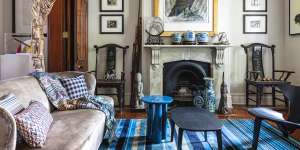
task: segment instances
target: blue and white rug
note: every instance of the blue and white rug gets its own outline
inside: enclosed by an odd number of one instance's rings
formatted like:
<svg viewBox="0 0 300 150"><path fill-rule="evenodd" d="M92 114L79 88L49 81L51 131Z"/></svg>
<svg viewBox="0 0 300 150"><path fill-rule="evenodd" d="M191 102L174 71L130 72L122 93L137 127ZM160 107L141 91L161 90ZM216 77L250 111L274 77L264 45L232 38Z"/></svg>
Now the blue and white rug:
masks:
<svg viewBox="0 0 300 150"><path fill-rule="evenodd" d="M110 144L104 141L100 146L99 150L149 150L177 150L177 131L175 132L174 141L170 143L170 125L168 124L167 140L161 144L152 144L146 141L146 119L122 119L118 121L118 125L116 133L118 137L118 140ZM253 120L239 119L237 120L222 120L223 125L222 131L223 149L228 150L240 150L247 149L251 148L252 141L253 127ZM269 124L263 121L262 126L260 133L260 137L258 149L263 150L296 150L300 149L300 142L292 138L284 138L279 130L273 127ZM182 144L182 150L206 150L217 149L217 145L216 134L213 132L208 132L208 142L204 142L204 137L202 132L194 132L184 131L184 134Z"/></svg>

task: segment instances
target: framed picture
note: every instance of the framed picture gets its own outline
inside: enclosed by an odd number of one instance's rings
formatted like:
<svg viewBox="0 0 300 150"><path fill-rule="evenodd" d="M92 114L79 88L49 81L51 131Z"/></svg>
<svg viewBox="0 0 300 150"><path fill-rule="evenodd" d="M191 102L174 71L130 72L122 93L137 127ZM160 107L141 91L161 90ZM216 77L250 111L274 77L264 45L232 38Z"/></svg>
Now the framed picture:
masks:
<svg viewBox="0 0 300 150"><path fill-rule="evenodd" d="M267 12L267 0L244 0L244 12Z"/></svg>
<svg viewBox="0 0 300 150"><path fill-rule="evenodd" d="M32 19L31 8L33 4L32 0L12 0L12 29L14 33L31 33L31 23Z"/></svg>
<svg viewBox="0 0 300 150"><path fill-rule="evenodd" d="M244 15L243 19L244 27L244 34L267 34L267 15Z"/></svg>
<svg viewBox="0 0 300 150"><path fill-rule="evenodd" d="M100 11L103 12L123 12L124 10L124 0L100 0Z"/></svg>
<svg viewBox="0 0 300 150"><path fill-rule="evenodd" d="M289 34L292 35L300 35L300 1L298 0L289 0Z"/></svg>
<svg viewBox="0 0 300 150"><path fill-rule="evenodd" d="M123 15L109 14L101 15L100 16L100 34L124 34L124 17Z"/></svg>
<svg viewBox="0 0 300 150"><path fill-rule="evenodd" d="M244 34L267 34L268 29L268 24L267 15L244 15Z"/></svg>
<svg viewBox="0 0 300 150"><path fill-rule="evenodd" d="M197 32L204 32L217 33L217 18L218 0L161 0L153 0L154 5L153 10L154 14L152 15L162 18L164 25L164 31L163 36L171 36L175 32L185 32L189 30Z"/></svg>

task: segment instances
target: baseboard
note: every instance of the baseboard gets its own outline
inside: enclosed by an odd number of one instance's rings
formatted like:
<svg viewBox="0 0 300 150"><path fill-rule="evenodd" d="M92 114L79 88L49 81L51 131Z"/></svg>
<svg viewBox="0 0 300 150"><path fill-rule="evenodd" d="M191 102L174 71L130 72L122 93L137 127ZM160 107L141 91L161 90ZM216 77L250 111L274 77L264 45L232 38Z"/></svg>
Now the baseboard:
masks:
<svg viewBox="0 0 300 150"><path fill-rule="evenodd" d="M233 105L245 105L246 103L246 98L245 93L231 93L232 101ZM271 95L265 95L267 96L263 96L262 99L262 105L272 105L272 99ZM284 105L284 103L279 101L276 101L276 105ZM250 96L250 98L256 99L256 97L254 96ZM250 101L250 104L256 104L252 101ZM282 95L277 95L277 97L279 97Z"/></svg>

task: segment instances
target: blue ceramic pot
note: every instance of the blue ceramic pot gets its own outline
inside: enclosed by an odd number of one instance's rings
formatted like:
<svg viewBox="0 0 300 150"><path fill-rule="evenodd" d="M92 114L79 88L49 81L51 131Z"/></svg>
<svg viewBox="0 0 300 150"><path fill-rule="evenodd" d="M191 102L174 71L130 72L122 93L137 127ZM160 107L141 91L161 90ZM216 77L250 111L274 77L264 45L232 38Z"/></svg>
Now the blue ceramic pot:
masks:
<svg viewBox="0 0 300 150"><path fill-rule="evenodd" d="M194 32L190 31L188 31L184 33L184 41L187 42L195 42L195 36Z"/></svg>
<svg viewBox="0 0 300 150"><path fill-rule="evenodd" d="M211 112L215 112L216 108L216 97L214 88L213 79L211 78L205 78L206 84L207 101L206 100L207 104L207 109Z"/></svg>
<svg viewBox="0 0 300 150"><path fill-rule="evenodd" d="M196 34L196 36L197 42L201 44L202 43L208 43L209 41L209 37L208 33L204 32L202 33L200 33Z"/></svg>
<svg viewBox="0 0 300 150"><path fill-rule="evenodd" d="M174 33L172 36L172 43L175 44L180 44L182 41L182 35L179 33Z"/></svg>

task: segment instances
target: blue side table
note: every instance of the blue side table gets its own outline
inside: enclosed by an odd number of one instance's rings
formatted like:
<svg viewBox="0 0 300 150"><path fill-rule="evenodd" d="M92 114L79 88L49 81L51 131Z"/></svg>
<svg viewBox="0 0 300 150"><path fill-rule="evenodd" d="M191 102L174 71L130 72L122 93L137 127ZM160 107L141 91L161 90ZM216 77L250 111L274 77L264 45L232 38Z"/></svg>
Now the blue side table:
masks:
<svg viewBox="0 0 300 150"><path fill-rule="evenodd" d="M166 139L166 132L167 112L167 108L169 103L173 102L173 98L172 98L168 96L146 96L142 98L142 101L147 104L148 104L147 111L147 140L149 140L154 143L161 143L162 141L162 139Z"/></svg>

